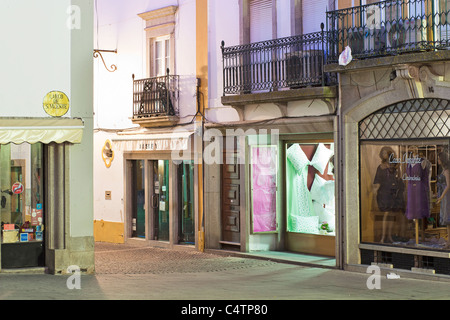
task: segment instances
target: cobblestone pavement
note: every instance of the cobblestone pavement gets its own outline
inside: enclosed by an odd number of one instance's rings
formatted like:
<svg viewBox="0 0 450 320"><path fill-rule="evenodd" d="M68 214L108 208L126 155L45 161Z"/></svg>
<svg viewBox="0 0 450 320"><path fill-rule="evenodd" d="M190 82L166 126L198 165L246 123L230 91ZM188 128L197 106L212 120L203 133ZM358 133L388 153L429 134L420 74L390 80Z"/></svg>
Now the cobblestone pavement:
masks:
<svg viewBox="0 0 450 320"><path fill-rule="evenodd" d="M243 304L260 301L265 303L269 300L316 300L320 302L324 300L450 300L450 282L428 281L403 278L389 280L384 275L379 278L380 287L375 290L368 288L369 275L364 273L348 272L340 270L290 264L212 252L201 253L191 248L180 247L170 248L153 247L131 244L116 244L96 243L96 274L82 274L79 280L80 288L70 287L78 282L70 275L28 274L0 274L0 300L159 300L145 307L153 310L165 310L165 316L180 318L183 308L204 306L208 301L225 312L226 305L233 301L241 300ZM269 310L274 319L279 319L278 312L281 308L288 310L288 314L298 311L298 301L292 303L271 305ZM104 308L99 308L104 318ZM114 315L118 308L111 308ZM161 300L173 300L162 304Z"/></svg>
<svg viewBox="0 0 450 320"><path fill-rule="evenodd" d="M152 274L214 272L235 269L241 269L276 265L276 262L269 261L228 256L200 252L193 249L180 247L172 248L153 247L124 244L96 243L95 252L95 262L96 274Z"/></svg>

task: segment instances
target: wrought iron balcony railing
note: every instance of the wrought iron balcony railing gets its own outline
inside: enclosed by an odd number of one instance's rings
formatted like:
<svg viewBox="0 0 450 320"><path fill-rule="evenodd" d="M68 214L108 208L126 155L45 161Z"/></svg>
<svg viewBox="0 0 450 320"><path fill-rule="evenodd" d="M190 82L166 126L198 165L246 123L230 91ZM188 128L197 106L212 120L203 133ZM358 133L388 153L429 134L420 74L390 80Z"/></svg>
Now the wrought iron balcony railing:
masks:
<svg viewBox="0 0 450 320"><path fill-rule="evenodd" d="M323 67L327 60L326 48L328 33L323 30L322 23L322 31L308 34L277 39L229 47L225 47L223 40L221 45L223 62L223 94L240 94L264 91L274 91L286 88L297 88L309 86L322 86L336 83L336 74L324 74Z"/></svg>
<svg viewBox="0 0 450 320"><path fill-rule="evenodd" d="M137 80L135 80L133 75L133 119L142 118L146 118L162 116L178 116L179 76L173 75L169 75L169 70L167 70L167 75L163 76Z"/></svg>
<svg viewBox="0 0 450 320"><path fill-rule="evenodd" d="M370 4L327 12L327 23L330 34L329 49L329 63L337 63L339 55L347 45L351 48L353 58L364 58L389 55L409 52L442 49L448 49L450 45L450 12L446 0L388 0Z"/></svg>

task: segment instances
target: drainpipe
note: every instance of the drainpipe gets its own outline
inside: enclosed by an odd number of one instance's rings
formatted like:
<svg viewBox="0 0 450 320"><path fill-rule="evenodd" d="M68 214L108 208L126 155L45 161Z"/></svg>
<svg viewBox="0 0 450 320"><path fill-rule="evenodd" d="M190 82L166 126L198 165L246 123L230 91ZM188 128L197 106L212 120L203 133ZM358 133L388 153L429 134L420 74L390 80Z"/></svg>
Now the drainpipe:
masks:
<svg viewBox="0 0 450 320"><path fill-rule="evenodd" d="M201 79L197 77L197 104L196 123L201 122L201 132L200 137L196 137L201 139L201 144L198 144L197 147L201 146L201 150L195 150L199 152L198 161L198 199L199 207L198 214L199 218L198 225L198 248L200 252L204 252L205 246L205 233L204 210L204 185L203 180L204 176L203 171L203 157L204 143L203 139L204 135L204 120L203 109L200 100L200 95L202 94L200 90L201 84Z"/></svg>
<svg viewBox="0 0 450 320"><path fill-rule="evenodd" d="M201 146L198 168L198 176L199 184L198 188L199 196L198 198L199 204L198 239L198 247L199 251L203 252L205 248L205 229L204 196L204 186L203 150L204 118L204 113L208 103L208 28L208 4L209 0L196 0L196 72L198 80L197 81L197 100L198 110L196 116L196 123L201 122L201 137L202 141ZM203 92L199 91L203 88ZM202 99L203 103L200 103Z"/></svg>

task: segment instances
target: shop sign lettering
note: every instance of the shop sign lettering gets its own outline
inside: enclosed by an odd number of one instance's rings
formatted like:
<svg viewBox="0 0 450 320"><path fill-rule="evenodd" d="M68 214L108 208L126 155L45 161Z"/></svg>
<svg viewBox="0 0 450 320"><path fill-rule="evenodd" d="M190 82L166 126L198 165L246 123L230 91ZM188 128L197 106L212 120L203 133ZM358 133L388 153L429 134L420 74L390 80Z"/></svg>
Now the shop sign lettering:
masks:
<svg viewBox="0 0 450 320"><path fill-rule="evenodd" d="M69 109L69 100L66 94L62 92L58 91L51 91L44 97L43 106L45 112L51 116L56 117L60 117L66 114Z"/></svg>
<svg viewBox="0 0 450 320"><path fill-rule="evenodd" d="M400 158L396 158L395 159L394 154L391 154L389 158L389 163L402 164L417 164L422 162L422 160L421 158L417 156L413 156L413 154L411 153L406 153ZM410 157L407 156L410 155Z"/></svg>
<svg viewBox="0 0 450 320"><path fill-rule="evenodd" d="M422 160L419 156L414 156L412 152L408 153L404 153L402 157L396 158L395 159L394 154L391 154L389 158L389 163L398 164L411 164L409 165L419 164L423 161ZM416 176L409 176L405 173L402 177L402 180L407 181L421 181L421 178Z"/></svg>
<svg viewBox="0 0 450 320"><path fill-rule="evenodd" d="M405 173L402 178L402 180L407 181L421 181L421 178L416 176L410 176L412 177L407 176L407 174Z"/></svg>

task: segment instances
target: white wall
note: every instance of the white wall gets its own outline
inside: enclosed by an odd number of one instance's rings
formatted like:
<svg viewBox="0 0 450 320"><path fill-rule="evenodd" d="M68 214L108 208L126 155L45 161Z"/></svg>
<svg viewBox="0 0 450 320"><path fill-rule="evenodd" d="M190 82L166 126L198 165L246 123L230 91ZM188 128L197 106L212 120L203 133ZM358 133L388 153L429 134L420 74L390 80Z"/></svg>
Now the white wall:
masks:
<svg viewBox="0 0 450 320"><path fill-rule="evenodd" d="M234 0L220 1L210 0L208 4L209 6L209 31L208 35L209 59L208 63L209 73L209 86L208 90L209 98L209 108L206 112L207 119L214 122L222 122L235 121L240 120L237 113L233 108L226 107L221 104L221 98L223 94L223 68L221 46L221 42L224 41L226 47L232 46L240 44L239 0Z"/></svg>
<svg viewBox="0 0 450 320"><path fill-rule="evenodd" d="M71 32L66 23L69 18L67 11L71 4L71 0L0 0L0 20L1 40L0 60L2 64L0 75L0 116L48 117L44 110L42 105L44 97L50 91L57 90L66 93L70 100L70 38ZM69 111L65 116L71 116Z"/></svg>
<svg viewBox="0 0 450 320"><path fill-rule="evenodd" d="M92 93L92 70L93 0L0 0L0 36L1 42L0 59L1 63L0 80L0 117L34 117L51 118L43 109L43 99L48 92L56 90L66 93L70 101L70 109L64 117L77 117L83 119L85 127L82 142L71 146L69 154L70 174L68 178L70 194L70 237L89 237L93 235L92 221L93 215L93 188L92 143L93 137L92 128L93 116Z"/></svg>
<svg viewBox="0 0 450 320"><path fill-rule="evenodd" d="M178 10L176 14L175 47L176 70L171 70L171 74L176 74L180 76L180 112L181 122L188 122L192 119L183 119L190 115L194 115L196 111L195 86L195 21L195 0L135 0L131 1L115 0L97 0L95 20L94 48L105 50L118 50L117 54L111 53L102 53L108 68L114 63L117 67L117 71L111 73L106 70L100 58L96 59L94 67L95 77L95 128L120 129L135 127L130 120L132 116L132 73L138 79L146 78L148 67L146 61L147 50L146 46L145 23L137 14L173 5L178 5Z"/></svg>
<svg viewBox="0 0 450 320"><path fill-rule="evenodd" d="M119 222L123 223L125 215L123 194L124 182L124 170L123 153L116 149L114 149L114 158L109 168L107 168L102 158L102 148L107 140L111 141L116 135L111 133L101 132L95 133L94 152L94 161L95 175L96 179L94 179L94 202L95 212L94 219L115 222ZM111 200L105 200L105 191L111 191Z"/></svg>

